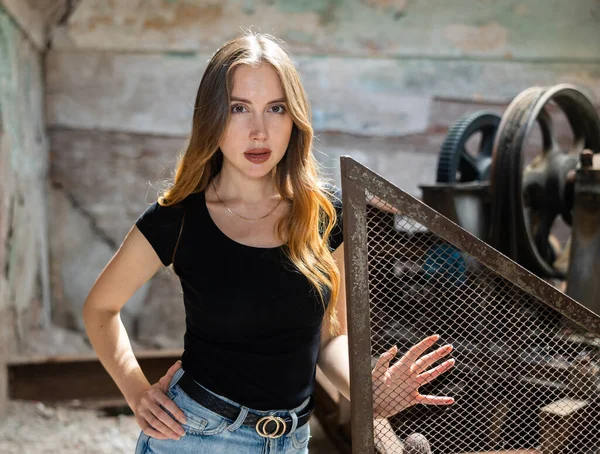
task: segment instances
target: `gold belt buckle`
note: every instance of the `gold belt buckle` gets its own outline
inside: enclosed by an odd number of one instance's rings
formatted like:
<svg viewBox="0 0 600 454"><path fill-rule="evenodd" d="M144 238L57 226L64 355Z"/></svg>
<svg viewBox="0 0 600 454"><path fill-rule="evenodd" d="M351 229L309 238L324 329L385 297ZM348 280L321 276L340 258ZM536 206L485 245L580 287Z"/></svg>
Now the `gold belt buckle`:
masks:
<svg viewBox="0 0 600 454"><path fill-rule="evenodd" d="M283 436L287 428L285 420L279 417L271 416L265 416L258 421L256 425L256 429L257 433L263 437L268 438L275 439ZM276 426L274 431L270 433L266 433L267 425L271 422L275 422Z"/></svg>

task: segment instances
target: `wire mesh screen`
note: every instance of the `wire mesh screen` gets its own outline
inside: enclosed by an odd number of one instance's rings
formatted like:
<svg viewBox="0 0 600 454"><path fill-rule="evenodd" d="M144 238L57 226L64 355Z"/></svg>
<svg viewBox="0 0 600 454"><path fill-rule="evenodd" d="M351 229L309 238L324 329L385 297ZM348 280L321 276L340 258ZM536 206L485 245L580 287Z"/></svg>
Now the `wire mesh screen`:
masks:
<svg viewBox="0 0 600 454"><path fill-rule="evenodd" d="M426 438L433 453L600 453L600 337L570 322L555 310L482 264L467 252L444 240L411 216L393 213L398 207L369 196L367 202L366 215L366 230L371 358L372 369L382 354L397 345L398 352L391 365L418 342L433 334L440 334L440 340L427 353L446 344L454 346L451 355L433 364L430 368L451 357L456 361L453 368L420 388L421 395L452 396L456 402L449 406L415 405L388 419L375 419L373 423L373 440L378 452L403 452L402 441L419 433ZM389 399L399 399L393 392Z"/></svg>

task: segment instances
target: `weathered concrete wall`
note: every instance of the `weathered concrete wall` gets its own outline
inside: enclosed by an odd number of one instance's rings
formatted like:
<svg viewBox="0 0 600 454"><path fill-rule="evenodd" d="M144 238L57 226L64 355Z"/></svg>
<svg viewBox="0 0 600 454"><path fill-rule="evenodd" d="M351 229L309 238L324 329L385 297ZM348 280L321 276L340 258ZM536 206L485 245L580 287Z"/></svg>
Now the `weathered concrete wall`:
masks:
<svg viewBox="0 0 600 454"><path fill-rule="evenodd" d="M377 59L328 57L299 57L295 59L312 105L315 131L328 131L371 136L402 136L426 131L430 121L432 102L437 99L452 99L469 102L479 101L508 103L521 91L533 85L550 85L562 82L574 83L587 91L590 96L600 100L600 64L543 63ZM183 56L159 54L126 54L91 51L81 52L51 51L47 61L48 126L109 130L181 136L189 134L193 104L200 79L210 54Z"/></svg>
<svg viewBox="0 0 600 454"><path fill-rule="evenodd" d="M0 242L0 413L4 405L6 379L3 363L8 355L18 351L29 329L47 322L50 308L46 207L45 195L47 191L48 147L43 110L43 81L41 55L7 12L0 5Z"/></svg>
<svg viewBox="0 0 600 454"><path fill-rule="evenodd" d="M339 156L349 154L416 196L419 184L433 183L438 151L449 125L460 116L483 108L501 113L513 97L526 87L567 82L579 85L600 107L600 2L592 0L565 3L561 0L458 0L451 2L436 0L310 0L219 1L201 2L189 0L88 0L82 3L66 23L57 28L46 60L47 116L52 146L52 202L57 208L51 231L65 233L63 239L79 235L87 240L69 244L53 233L53 283L56 311L65 321L79 306L81 297L104 260L116 247L158 189L148 184L167 178L191 125L192 105L205 64L219 45L238 34L241 27L271 33L285 40L299 69L313 107L317 157L327 172L339 181ZM161 345L171 344L169 338L181 339L183 317L180 290L170 274L161 272L136 298L129 314L135 337ZM97 260L87 262L90 248L101 250ZM558 127L561 141L569 132ZM85 284L73 284L72 275Z"/></svg>
<svg viewBox="0 0 600 454"><path fill-rule="evenodd" d="M373 0L262 0L212 0L200 2L193 0L151 0L143 1L86 0L77 10L61 33L62 39L55 44L61 48L99 49L117 51L153 51L214 52L215 48L238 33L241 27L248 27L283 38L295 54L304 54L432 58L476 58L491 59L596 61L600 60L597 44L600 40L600 4L595 0L581 0L570 2L559 0Z"/></svg>
<svg viewBox="0 0 600 454"><path fill-rule="evenodd" d="M583 0L567 4L560 0L460 0L449 2L436 0L256 1L216 1L199 3L191 0L112 1L90 0L83 3L56 35L48 62L48 118L50 126L101 129L154 134L185 135L189 132L192 102L206 62L218 46L248 27L284 38L298 66L313 105L315 130L365 135L392 136L418 133L427 130L432 100L443 99L508 102L521 90L535 84L576 83L600 102L600 3L596 0Z"/></svg>
<svg viewBox="0 0 600 454"><path fill-rule="evenodd" d="M42 52L46 50L51 32L59 21L68 15L71 7L70 3L77 3L69 0L0 0L0 4L19 26L22 32L28 37L30 41L38 50Z"/></svg>
<svg viewBox="0 0 600 454"><path fill-rule="evenodd" d="M131 227L136 217L151 203L156 200L158 189L150 190L147 182L169 177L167 171L161 177L159 169L175 159L173 153L182 143L182 139L170 138L140 137L131 134L68 130L53 130L50 134L52 146L52 191L50 197L50 205L52 214L50 226L51 230L52 282L55 320L64 326L83 331L83 326L80 316L82 306L93 283L116 250ZM147 296L149 283L135 294L122 311L122 318L126 327L137 337L137 317ZM164 273L167 280L170 273Z"/></svg>

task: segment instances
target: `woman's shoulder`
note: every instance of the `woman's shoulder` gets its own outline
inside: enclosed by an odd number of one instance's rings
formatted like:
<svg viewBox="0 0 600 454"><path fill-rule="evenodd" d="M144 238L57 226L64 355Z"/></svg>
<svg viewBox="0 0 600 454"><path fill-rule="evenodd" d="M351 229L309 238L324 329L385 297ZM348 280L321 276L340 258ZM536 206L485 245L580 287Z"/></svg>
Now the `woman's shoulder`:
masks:
<svg viewBox="0 0 600 454"><path fill-rule="evenodd" d="M196 207L200 202L204 200L204 192L197 192L195 193L191 193L182 200L171 204L165 198L160 197L148 206L147 207L140 217L140 220L148 219L161 224L168 224L172 222L178 222L184 213Z"/></svg>

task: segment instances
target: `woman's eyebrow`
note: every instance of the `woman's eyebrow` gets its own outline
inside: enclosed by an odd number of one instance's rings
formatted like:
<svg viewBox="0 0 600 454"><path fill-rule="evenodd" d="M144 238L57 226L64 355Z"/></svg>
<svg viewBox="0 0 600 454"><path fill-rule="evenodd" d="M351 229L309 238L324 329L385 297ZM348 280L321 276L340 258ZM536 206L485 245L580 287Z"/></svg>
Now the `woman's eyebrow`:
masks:
<svg viewBox="0 0 600 454"><path fill-rule="evenodd" d="M242 98L234 96L231 96L230 100L232 101L243 102L248 104L252 104L253 103L249 100ZM269 104L283 102L285 102L285 98L279 98L266 103Z"/></svg>

